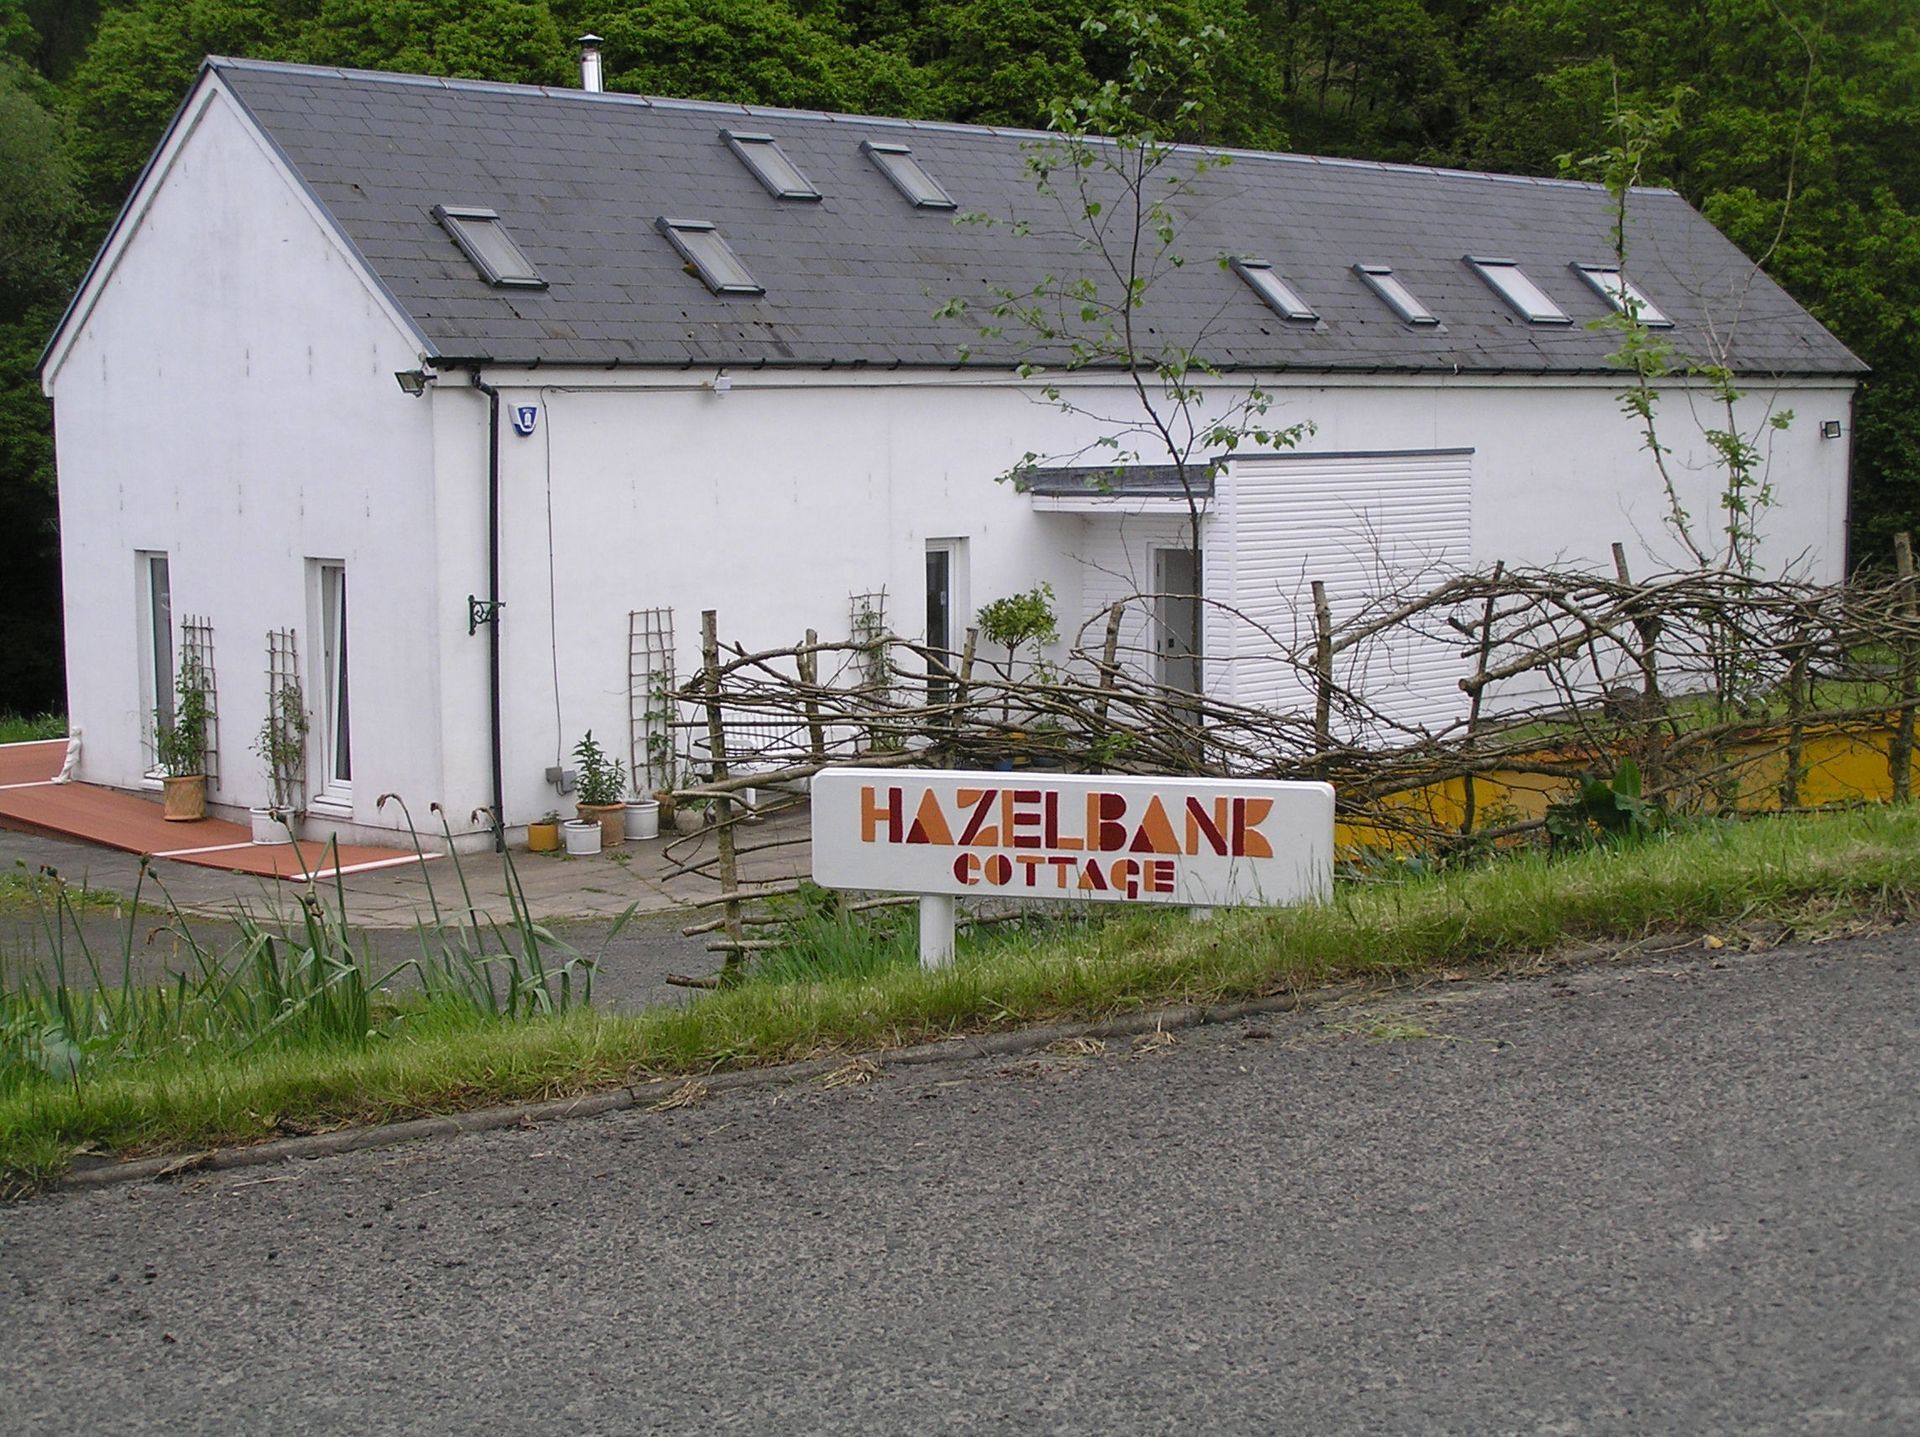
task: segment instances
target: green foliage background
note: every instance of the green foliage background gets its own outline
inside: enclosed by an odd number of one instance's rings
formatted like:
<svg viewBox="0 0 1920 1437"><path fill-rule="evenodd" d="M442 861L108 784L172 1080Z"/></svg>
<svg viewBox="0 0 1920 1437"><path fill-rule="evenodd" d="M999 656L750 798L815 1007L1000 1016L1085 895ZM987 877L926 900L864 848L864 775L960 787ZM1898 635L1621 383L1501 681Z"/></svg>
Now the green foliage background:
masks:
<svg viewBox="0 0 1920 1437"><path fill-rule="evenodd" d="M1682 128L1665 144L1648 179L1677 187L1874 367L1855 415L1854 559L1879 560L1891 533L1920 519L1920 11L1908 0L1167 0L1158 13L1174 35L1212 24L1225 32L1224 63L1186 87L1201 103L1187 139L1549 175L1561 154L1598 148L1617 105L1651 109L1684 87ZM1048 101L1115 76L1122 58L1081 23L1106 8L1097 0L0 0L0 571L12 579L0 628L0 710L37 710L62 704L57 545L49 413L34 372L39 352L94 248L208 52L526 82L571 83L571 37L591 28L606 37L609 87L681 96L1028 125L1041 123Z"/></svg>

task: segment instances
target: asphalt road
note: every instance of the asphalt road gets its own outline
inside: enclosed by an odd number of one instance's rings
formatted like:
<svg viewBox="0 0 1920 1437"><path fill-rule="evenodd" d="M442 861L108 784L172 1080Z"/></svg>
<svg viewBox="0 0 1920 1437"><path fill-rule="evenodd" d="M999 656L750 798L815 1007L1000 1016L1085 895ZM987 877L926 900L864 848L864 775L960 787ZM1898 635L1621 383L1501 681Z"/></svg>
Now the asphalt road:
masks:
<svg viewBox="0 0 1920 1437"><path fill-rule="evenodd" d="M38 1201L0 1211L0 1430L11 1432L643 1432L1912 1433L1920 1430L1920 935L1901 932L1756 956L1675 952L1524 980L1446 984L1374 1005L1185 1032L1092 1054L957 1062L834 1087L746 1090L684 1107Z"/></svg>

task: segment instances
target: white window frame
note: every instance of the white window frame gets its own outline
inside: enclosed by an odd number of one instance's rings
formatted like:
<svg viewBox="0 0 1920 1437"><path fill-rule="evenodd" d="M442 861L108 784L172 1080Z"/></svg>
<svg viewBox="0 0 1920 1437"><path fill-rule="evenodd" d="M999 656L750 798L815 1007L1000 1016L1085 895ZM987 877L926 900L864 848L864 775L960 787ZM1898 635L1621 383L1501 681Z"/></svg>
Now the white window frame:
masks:
<svg viewBox="0 0 1920 1437"><path fill-rule="evenodd" d="M308 570L311 692L316 697L312 757L317 759L310 771L309 809L350 816L353 804L352 761L351 609L345 562L331 559L309 559ZM346 733L344 778L337 773L342 757L339 736L343 725Z"/></svg>

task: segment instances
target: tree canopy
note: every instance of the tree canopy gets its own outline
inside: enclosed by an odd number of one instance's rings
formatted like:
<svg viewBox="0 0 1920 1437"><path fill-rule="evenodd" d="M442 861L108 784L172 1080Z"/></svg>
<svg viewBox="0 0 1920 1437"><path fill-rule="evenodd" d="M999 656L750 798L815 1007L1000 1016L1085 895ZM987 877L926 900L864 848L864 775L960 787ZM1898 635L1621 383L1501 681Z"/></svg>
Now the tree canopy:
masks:
<svg viewBox="0 0 1920 1437"><path fill-rule="evenodd" d="M1166 36L1219 35L1210 66L1187 75L1159 121L1208 142L1538 174L1603 143L1612 115L1676 103L1682 120L1648 158L1646 179L1678 188L1873 367L1855 414L1853 532L1857 559L1880 558L1890 533L1920 521L1920 15L1907 0L1401 0L1169 0L1156 10ZM207 53L543 83L571 80L571 39L589 28L605 36L608 86L681 96L1016 125L1043 125L1053 101L1123 80L1124 47L1102 34L1096 0L0 0L0 565L20 577L0 640L0 709L59 706L58 575L49 414L33 366L66 298Z"/></svg>

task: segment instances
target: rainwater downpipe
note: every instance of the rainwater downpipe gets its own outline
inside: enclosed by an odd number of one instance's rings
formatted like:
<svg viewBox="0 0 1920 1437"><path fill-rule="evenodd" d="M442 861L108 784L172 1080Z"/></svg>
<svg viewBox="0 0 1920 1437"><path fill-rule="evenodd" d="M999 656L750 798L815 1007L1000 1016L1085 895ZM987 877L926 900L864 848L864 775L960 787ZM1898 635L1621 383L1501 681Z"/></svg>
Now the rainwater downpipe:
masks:
<svg viewBox="0 0 1920 1437"><path fill-rule="evenodd" d="M505 852L500 616L502 607L500 593L500 397L496 388L484 380L477 367L471 375L473 387L488 398L488 579L484 621L488 630L491 781L492 785L492 824L496 852Z"/></svg>

